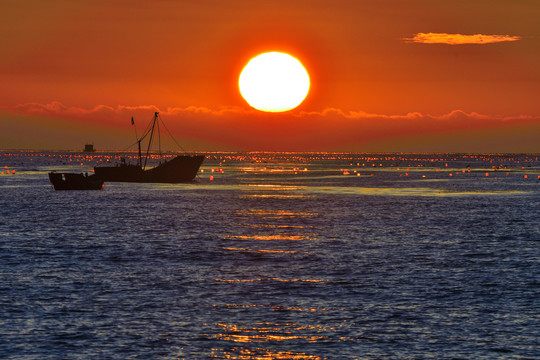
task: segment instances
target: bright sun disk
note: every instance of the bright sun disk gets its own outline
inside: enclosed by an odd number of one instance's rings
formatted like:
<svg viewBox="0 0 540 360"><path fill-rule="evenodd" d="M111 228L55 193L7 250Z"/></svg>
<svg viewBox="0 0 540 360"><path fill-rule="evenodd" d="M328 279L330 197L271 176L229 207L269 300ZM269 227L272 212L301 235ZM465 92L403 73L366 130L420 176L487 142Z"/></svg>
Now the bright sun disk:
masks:
<svg viewBox="0 0 540 360"><path fill-rule="evenodd" d="M239 88L242 95L249 105L258 110L270 112L281 112L290 110L298 106L304 100L308 93L310 85L309 75L300 62L295 58L287 54L278 52L267 52L259 55L250 60L241 73L239 79Z"/></svg>

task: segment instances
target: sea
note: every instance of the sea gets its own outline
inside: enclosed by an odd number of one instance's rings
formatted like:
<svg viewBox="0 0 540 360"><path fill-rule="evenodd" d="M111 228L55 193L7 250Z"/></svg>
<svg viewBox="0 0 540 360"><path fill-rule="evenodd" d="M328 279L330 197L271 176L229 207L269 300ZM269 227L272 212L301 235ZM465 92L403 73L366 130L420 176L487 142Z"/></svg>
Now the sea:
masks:
<svg viewBox="0 0 540 360"><path fill-rule="evenodd" d="M470 154L209 152L194 183L183 184L106 183L102 191L54 191L48 179L48 171L90 173L95 165L120 163L120 157L135 163L137 154L129 152L0 151L0 359L398 359L540 359L540 154Z"/></svg>

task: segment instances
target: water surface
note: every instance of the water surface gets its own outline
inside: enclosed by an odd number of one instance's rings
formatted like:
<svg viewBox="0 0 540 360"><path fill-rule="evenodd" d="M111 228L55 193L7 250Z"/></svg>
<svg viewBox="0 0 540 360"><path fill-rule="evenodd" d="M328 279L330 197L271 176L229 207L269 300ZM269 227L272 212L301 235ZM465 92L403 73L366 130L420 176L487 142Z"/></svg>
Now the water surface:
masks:
<svg viewBox="0 0 540 360"><path fill-rule="evenodd" d="M0 217L0 357L7 359L151 359L533 359L539 355L540 321L539 317L540 163L537 155L366 154L332 154L210 153L195 184L146 184L106 183L103 191L53 191L47 177L48 170L90 172L93 165L134 154L46 152L5 152L0 153Z"/></svg>

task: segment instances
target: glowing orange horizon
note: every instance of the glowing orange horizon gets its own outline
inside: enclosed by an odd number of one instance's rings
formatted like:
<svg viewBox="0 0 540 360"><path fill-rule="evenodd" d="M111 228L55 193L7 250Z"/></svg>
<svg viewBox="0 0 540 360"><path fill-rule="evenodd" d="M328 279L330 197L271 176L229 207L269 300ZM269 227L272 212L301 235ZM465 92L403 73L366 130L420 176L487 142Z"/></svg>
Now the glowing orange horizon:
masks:
<svg viewBox="0 0 540 360"><path fill-rule="evenodd" d="M206 150L413 150L539 152L540 105L538 101L540 72L535 29L537 3L498 2L497 12L479 4L471 5L465 13L457 2L449 2L443 7L431 7L397 1L390 11L383 11L378 1L311 2L309 7L295 1L259 2L240 0L230 4L215 2L215 6L203 6L197 2L164 2L158 6L142 4L128 8L121 2L75 2L67 8L63 1L52 1L46 8L37 0L26 0L4 8L0 15L5 30L0 42L8 51L0 59L0 99L0 145L5 148L61 148L78 149L86 142L93 142L97 148L122 148L133 141L134 136L130 122L132 115L139 131L158 110L184 148ZM286 52L298 59L309 75L309 91L298 107L288 111L278 106L260 111L246 103L239 89L239 76L252 57L270 51Z"/></svg>

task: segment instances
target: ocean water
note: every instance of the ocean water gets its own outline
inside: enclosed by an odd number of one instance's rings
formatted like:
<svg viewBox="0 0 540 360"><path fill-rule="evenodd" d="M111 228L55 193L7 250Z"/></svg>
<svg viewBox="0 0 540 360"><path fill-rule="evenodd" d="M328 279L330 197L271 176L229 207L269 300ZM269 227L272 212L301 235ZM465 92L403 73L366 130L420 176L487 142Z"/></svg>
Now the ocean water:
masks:
<svg viewBox="0 0 540 360"><path fill-rule="evenodd" d="M2 151L0 161L0 359L537 359L540 355L540 156L534 155L209 153L196 182L189 184L146 184L106 183L103 191L54 191L47 178L47 171L90 172L94 165L134 154Z"/></svg>

